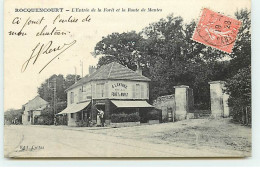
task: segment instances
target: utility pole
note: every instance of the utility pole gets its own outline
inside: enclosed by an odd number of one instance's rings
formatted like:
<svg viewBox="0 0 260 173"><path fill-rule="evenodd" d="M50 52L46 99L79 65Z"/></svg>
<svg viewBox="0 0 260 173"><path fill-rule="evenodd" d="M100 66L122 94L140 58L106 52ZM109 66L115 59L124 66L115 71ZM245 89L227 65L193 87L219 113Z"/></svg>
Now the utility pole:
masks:
<svg viewBox="0 0 260 173"><path fill-rule="evenodd" d="M55 77L52 82L53 82L53 87L51 87L49 83L49 78L48 81L48 88L52 90L53 90L53 108L54 118L55 120L56 110L56 96L57 86L56 82L57 84L56 78L57 77Z"/></svg>
<svg viewBox="0 0 260 173"><path fill-rule="evenodd" d="M77 81L77 71L76 66L74 66L75 72L75 84Z"/></svg>
<svg viewBox="0 0 260 173"><path fill-rule="evenodd" d="M83 62L84 61L80 60L81 69L82 75L82 79L83 77Z"/></svg>
<svg viewBox="0 0 260 173"><path fill-rule="evenodd" d="M53 87L54 93L54 117L56 114L56 89L57 91L56 85L57 87L56 82L57 82L55 77L54 82L54 89Z"/></svg>

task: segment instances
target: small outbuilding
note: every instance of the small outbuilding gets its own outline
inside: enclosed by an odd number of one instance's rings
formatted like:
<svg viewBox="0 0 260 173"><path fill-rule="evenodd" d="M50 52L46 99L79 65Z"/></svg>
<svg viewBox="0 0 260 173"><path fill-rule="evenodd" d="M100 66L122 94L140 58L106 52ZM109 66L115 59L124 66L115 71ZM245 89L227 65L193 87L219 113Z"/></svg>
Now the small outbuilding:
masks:
<svg viewBox="0 0 260 173"><path fill-rule="evenodd" d="M24 110L22 117L22 124L25 125L29 125L36 124L37 118L37 117L41 115L41 111L46 108L49 104L48 102L43 99L39 96L39 95L25 104L23 106L23 112Z"/></svg>

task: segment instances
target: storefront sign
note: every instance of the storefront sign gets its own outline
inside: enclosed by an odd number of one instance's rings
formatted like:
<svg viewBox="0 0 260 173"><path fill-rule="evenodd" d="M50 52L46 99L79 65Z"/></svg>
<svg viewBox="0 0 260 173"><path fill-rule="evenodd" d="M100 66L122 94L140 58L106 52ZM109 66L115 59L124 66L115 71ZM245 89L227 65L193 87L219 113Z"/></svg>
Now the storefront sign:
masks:
<svg viewBox="0 0 260 173"><path fill-rule="evenodd" d="M128 92L127 88L128 88L126 84L122 83L115 83L113 84L112 85L112 89L111 96L114 97L128 97Z"/></svg>

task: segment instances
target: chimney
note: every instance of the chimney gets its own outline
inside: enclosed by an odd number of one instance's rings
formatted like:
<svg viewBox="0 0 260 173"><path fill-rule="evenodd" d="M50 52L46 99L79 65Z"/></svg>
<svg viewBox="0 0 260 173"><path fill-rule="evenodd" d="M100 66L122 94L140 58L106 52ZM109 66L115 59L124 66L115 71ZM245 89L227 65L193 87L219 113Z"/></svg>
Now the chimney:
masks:
<svg viewBox="0 0 260 173"><path fill-rule="evenodd" d="M142 70L139 66L138 64L136 71L136 73L142 75Z"/></svg>
<svg viewBox="0 0 260 173"><path fill-rule="evenodd" d="M96 70L97 68L95 66L91 66L90 64L89 69L89 75L93 74Z"/></svg>

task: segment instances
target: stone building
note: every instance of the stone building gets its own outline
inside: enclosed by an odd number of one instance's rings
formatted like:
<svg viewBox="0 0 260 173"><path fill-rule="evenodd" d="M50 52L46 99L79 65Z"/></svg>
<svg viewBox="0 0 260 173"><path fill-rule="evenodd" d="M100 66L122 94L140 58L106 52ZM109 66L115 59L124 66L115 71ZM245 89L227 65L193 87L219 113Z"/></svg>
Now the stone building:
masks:
<svg viewBox="0 0 260 173"><path fill-rule="evenodd" d="M109 124L111 119L111 114L120 112L131 113L135 112L139 113L142 109L146 108L150 108L154 107L147 103L147 101L149 98L149 85L150 79L142 75L142 71L140 70L134 71L120 64L113 62L96 69L90 65L89 74L74 84L66 90L67 94L67 108L58 114L66 114L68 117L68 126L76 126L78 121L87 121L85 120L90 119L95 123L97 119L97 109L104 111L104 118L106 123Z"/></svg>
<svg viewBox="0 0 260 173"><path fill-rule="evenodd" d="M25 125L31 125L36 123L37 119L38 116L41 115L41 111L46 108L49 104L48 102L43 99L38 95L33 99L29 101L25 104L23 105L23 109L24 111L22 117L22 124Z"/></svg>

